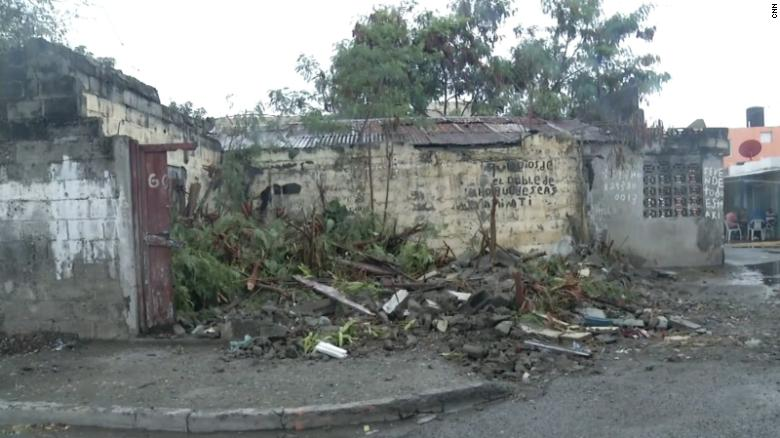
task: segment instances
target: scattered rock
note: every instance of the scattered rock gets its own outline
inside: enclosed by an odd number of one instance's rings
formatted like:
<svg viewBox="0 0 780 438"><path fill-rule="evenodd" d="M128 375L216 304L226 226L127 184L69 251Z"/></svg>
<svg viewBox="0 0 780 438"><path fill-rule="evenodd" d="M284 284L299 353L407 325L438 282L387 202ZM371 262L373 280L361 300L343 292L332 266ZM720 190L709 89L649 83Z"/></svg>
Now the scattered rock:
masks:
<svg viewBox="0 0 780 438"><path fill-rule="evenodd" d="M673 316L669 318L669 322L672 327L685 329L694 331L698 330L703 327L699 324L698 324L683 318L680 316Z"/></svg>
<svg viewBox="0 0 780 438"><path fill-rule="evenodd" d="M496 331L503 336L508 336L511 331L513 327L513 322L509 320L505 320L500 322L494 327Z"/></svg>
<svg viewBox="0 0 780 438"><path fill-rule="evenodd" d="M448 321L445 319L437 319L435 322L435 326L437 330L438 331L442 333L446 332L448 328Z"/></svg>
<svg viewBox="0 0 780 438"><path fill-rule="evenodd" d="M476 345L470 344L466 344L462 346L462 351L469 357L473 359L480 359L486 357L488 352L484 347Z"/></svg>

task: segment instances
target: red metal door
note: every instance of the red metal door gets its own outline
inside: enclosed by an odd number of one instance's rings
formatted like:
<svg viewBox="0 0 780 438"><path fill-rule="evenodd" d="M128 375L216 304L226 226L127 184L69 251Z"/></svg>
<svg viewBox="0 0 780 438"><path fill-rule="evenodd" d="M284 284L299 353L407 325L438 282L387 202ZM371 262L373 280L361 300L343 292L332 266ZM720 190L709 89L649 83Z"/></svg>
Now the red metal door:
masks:
<svg viewBox="0 0 780 438"><path fill-rule="evenodd" d="M171 251L172 243L170 239L171 211L169 187L170 183L167 171L167 151L181 149L192 150L195 146L188 144L152 145L140 145L131 142L131 152L134 206L138 251L137 260L141 277L138 297L139 321L142 332L165 330L175 324L171 262Z"/></svg>

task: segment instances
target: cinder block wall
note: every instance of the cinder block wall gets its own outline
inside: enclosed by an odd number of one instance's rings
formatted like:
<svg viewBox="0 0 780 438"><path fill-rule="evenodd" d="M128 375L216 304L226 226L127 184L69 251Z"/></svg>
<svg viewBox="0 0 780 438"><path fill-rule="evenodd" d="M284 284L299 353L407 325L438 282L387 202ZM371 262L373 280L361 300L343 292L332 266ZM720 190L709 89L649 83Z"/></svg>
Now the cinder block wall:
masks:
<svg viewBox="0 0 780 438"><path fill-rule="evenodd" d="M134 239L132 227L128 138L103 138L98 120L58 128L42 127L29 131L30 137L0 141L0 332L14 333L49 330L72 333L91 338L123 338L136 332Z"/></svg>
<svg viewBox="0 0 780 438"><path fill-rule="evenodd" d="M722 156L728 149L728 141L725 136L726 131L712 128L702 132L685 132L681 137L669 137L640 149L602 145L591 145L586 148L585 154L590 180L586 188L587 216L593 238L613 242L613 248L632 256L636 263L653 267L702 266L722 264L724 259L723 244L723 179ZM669 171L659 170L659 166L669 166Z"/></svg>
<svg viewBox="0 0 780 438"><path fill-rule="evenodd" d="M221 148L218 142L206 134L208 128L204 122L189 119L161 104L156 89L120 72L65 47L38 39L27 41L24 47L12 50L0 64L0 103L5 105L8 111L0 116L0 121L25 124L42 120L53 124L74 122L86 118L98 118L102 120L101 129L104 136L126 135L143 144L192 142L198 145L196 151L173 151L168 154L168 165L186 168L188 184L197 182L206 187L210 179L203 167L220 162Z"/></svg>
<svg viewBox="0 0 780 438"><path fill-rule="evenodd" d="M569 253L575 229L582 225L582 195L581 158L579 146L569 138L534 136L520 145L488 147L457 147L417 148L403 143L392 146L393 155L388 167L387 144L373 146L371 157L375 212L382 218L386 196L388 221L397 221L399 227L407 227L419 222L433 224L437 237L430 242L441 247L445 241L457 254L480 244L479 228L489 228L493 188L498 191L497 224L497 240L501 245L522 250L542 249L559 253ZM338 200L347 206L363 210L370 208L369 159L367 146L357 147L323 147L293 150L263 151L254 163L258 174L253 178L253 196L270 199L265 208L283 208L294 211L322 208L322 200Z"/></svg>

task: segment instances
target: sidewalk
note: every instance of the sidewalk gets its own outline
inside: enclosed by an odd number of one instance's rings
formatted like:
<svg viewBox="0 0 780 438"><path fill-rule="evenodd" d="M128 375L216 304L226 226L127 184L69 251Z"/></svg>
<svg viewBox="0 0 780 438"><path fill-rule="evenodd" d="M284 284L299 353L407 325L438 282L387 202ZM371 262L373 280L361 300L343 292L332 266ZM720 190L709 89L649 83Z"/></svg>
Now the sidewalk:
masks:
<svg viewBox="0 0 780 438"><path fill-rule="evenodd" d="M351 357L343 360L327 359L320 360L298 359L283 360L233 359L224 354L224 343L215 342L180 344L149 342L111 343L94 342L78 345L74 351L44 351L34 354L0 357L0 409L29 405L21 402L45 402L45 409L92 407L152 408L162 412L166 409L216 412L220 410L241 409L267 410L277 412L308 406L318 406L322 417L322 407L348 403L352 413L361 406L353 402L370 401L372 411L378 399L399 407L399 400L417 404L419 394L456 394L458 399L470 397L469 392L476 390L478 399L483 400L507 395L504 389L485 393L485 387L479 379L464 374L463 370L430 353L414 350L389 354L379 351L365 357ZM350 418L332 414L322 425L341 425ZM253 430L231 426L227 430ZM435 405L444 401L428 400Z"/></svg>

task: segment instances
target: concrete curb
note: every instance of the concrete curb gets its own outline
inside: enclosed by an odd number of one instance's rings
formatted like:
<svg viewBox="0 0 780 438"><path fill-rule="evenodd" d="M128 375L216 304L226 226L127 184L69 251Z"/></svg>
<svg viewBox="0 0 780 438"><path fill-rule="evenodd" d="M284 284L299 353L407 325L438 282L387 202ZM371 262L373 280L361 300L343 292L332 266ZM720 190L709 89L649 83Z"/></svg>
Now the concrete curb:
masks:
<svg viewBox="0 0 780 438"><path fill-rule="evenodd" d="M130 429L159 432L177 432L200 433L293 430L297 431L322 427L333 427L401 420L420 413L432 413L451 412L507 397L513 392L510 385L491 382L480 382L460 386L433 390L403 396L337 404L314 405L294 408L260 409L247 408L241 409L209 410L126 407L119 406L99 407L42 402L13 402L0 400L0 425L57 423L73 426L113 429Z"/></svg>

